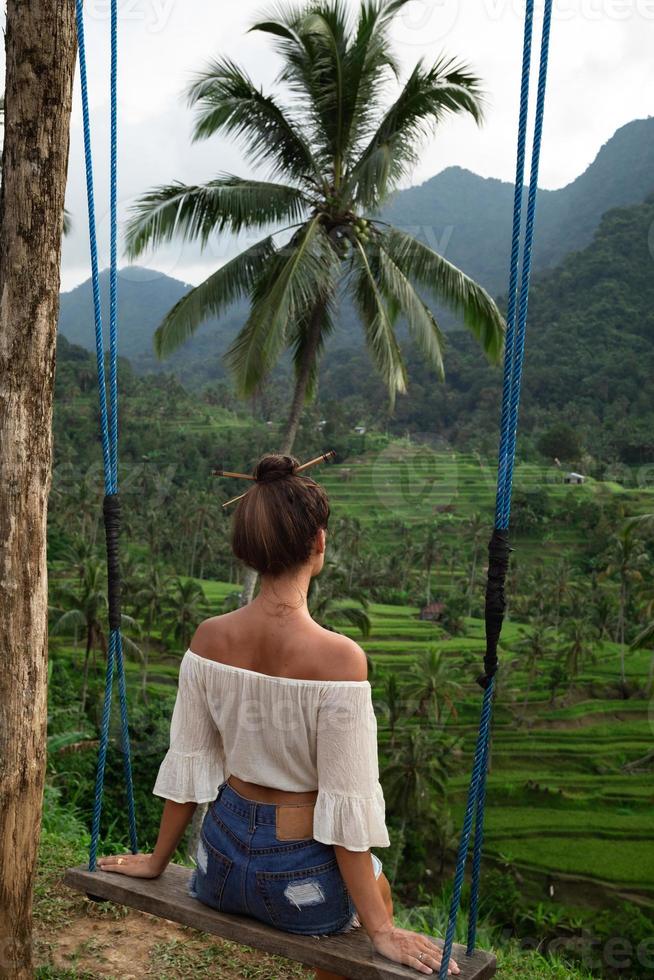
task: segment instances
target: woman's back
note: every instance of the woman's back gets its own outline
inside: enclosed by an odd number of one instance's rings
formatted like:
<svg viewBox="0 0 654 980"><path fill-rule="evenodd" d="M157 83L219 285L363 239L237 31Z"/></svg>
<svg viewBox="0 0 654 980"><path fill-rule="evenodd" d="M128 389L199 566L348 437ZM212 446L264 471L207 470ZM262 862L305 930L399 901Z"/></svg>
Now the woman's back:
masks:
<svg viewBox="0 0 654 980"><path fill-rule="evenodd" d="M352 639L319 626L304 609L294 609L270 595L260 594L255 601L242 609L206 620L197 630L191 643L193 652L207 659L273 676L317 680L341 680L362 681L367 679L367 662L365 654Z"/></svg>

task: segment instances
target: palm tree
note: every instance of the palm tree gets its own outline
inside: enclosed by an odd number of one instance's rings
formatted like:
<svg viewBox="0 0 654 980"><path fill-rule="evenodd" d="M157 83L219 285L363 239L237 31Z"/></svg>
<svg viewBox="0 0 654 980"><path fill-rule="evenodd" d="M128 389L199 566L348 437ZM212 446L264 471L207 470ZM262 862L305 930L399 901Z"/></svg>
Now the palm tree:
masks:
<svg viewBox="0 0 654 980"><path fill-rule="evenodd" d="M515 645L516 650L522 654L525 662L524 666L527 673L527 683L523 711L527 709L530 693L537 675L539 666L547 659L551 651L551 628L542 621L536 620L533 625L532 629L528 632L521 630L521 637Z"/></svg>
<svg viewBox="0 0 654 980"><path fill-rule="evenodd" d="M441 737L436 739L424 729L408 730L404 740L396 747L388 765L384 769L382 776L385 798L390 812L400 817L400 838L391 875L391 884L395 879L400 860L405 846L407 820L411 820L412 826L416 827L428 814L435 798L445 797L447 779L451 770L453 753L457 744L454 740Z"/></svg>
<svg viewBox="0 0 654 980"><path fill-rule="evenodd" d="M84 716L88 687L88 671L91 654L98 650L106 657L108 647L104 623L107 601L103 565L99 560L91 559L85 563L77 590L65 586L58 589L58 599L63 607L51 630L53 635L83 629L86 638L80 714Z"/></svg>
<svg viewBox="0 0 654 980"><path fill-rule="evenodd" d="M206 244L214 233L235 234L267 229L267 234L187 293L168 313L155 334L155 347L161 357L175 350L210 316L220 316L237 298L249 298L249 317L226 355L242 395L249 396L258 390L284 350L291 349L295 372L295 386L281 447L286 454L292 450L303 406L315 388L321 352L334 324L337 298L349 291L359 316L372 361L386 383L391 401L407 387L406 369L393 325L401 315L430 365L442 374L442 337L434 316L417 289L421 287L457 311L491 357L499 357L505 324L492 298L466 275L425 244L376 217L381 205L412 171L427 135L450 114L466 113L481 123L482 103L479 81L467 67L443 57L430 67L415 65L391 106L382 105L389 84L400 72L388 38L392 19L411 0L364 0L355 23L345 0L311 0L303 5L279 9L251 29L270 35L283 63L279 78L290 98L287 104L263 91L229 57L218 58L197 76L188 93L189 103L198 109L193 138L202 140L218 134L239 137L249 163L267 168L265 181L222 174L202 185L175 183L150 190L136 202L127 232L127 250L133 258L179 234Z"/></svg>
<svg viewBox="0 0 654 980"><path fill-rule="evenodd" d="M321 584L315 577L310 585L308 597L308 605L312 618L321 625L330 629L336 629L336 623L345 623L359 630L364 639L369 637L371 629L371 621L367 611L368 605L368 598L364 592L358 592L346 598L332 587L331 581L327 584ZM342 605L350 602L357 603L350 605Z"/></svg>
<svg viewBox="0 0 654 980"><path fill-rule="evenodd" d="M95 655L98 650L103 656L107 655L108 644L105 620L107 604L106 587L106 569L101 561L94 559L87 561L77 589L72 589L68 586L63 586L58 589L58 599L62 606L58 611L59 614L51 630L52 635L73 631L76 636L79 629L83 630L86 638L80 711L80 716L84 715L88 690L89 659L93 656L93 665L95 670ZM128 637L123 636L124 648L142 656L139 648ZM136 623L130 616L122 615L122 624L127 627L135 627Z"/></svg>
<svg viewBox="0 0 654 980"><path fill-rule="evenodd" d="M337 521L336 531L337 541L342 544L342 550L349 554L350 558L350 564L348 576L348 589L352 589L355 565L360 553L360 547L363 536L363 529L359 518L344 515Z"/></svg>
<svg viewBox="0 0 654 980"><path fill-rule="evenodd" d="M405 688L407 695L415 700L418 714L424 717L432 717L438 726L443 721L443 705L448 708L450 716L456 716L456 711L452 697L460 690L460 684L453 679L451 669L442 651L430 648L419 662L412 665L408 681Z"/></svg>
<svg viewBox="0 0 654 980"><path fill-rule="evenodd" d="M563 631L565 638L565 645L562 651L565 657L565 670L572 681L576 680L587 656L592 638L591 626L588 621L580 618L566 620Z"/></svg>
<svg viewBox="0 0 654 980"><path fill-rule="evenodd" d="M627 691L625 665L626 645L626 616L632 585L642 581L641 569L647 564L647 557L642 540L638 535L639 521L628 520L614 535L610 543L606 565L603 575L607 578L617 577L619 581L619 598L616 642L620 644L620 661L621 683L623 696Z"/></svg>
<svg viewBox="0 0 654 980"><path fill-rule="evenodd" d="M468 611L468 617L472 617L479 556L480 544L483 536L487 531L487 522L480 512L475 512L470 518L467 523L467 530L470 536L472 544L472 555L470 575L468 587L468 596L469 600Z"/></svg>
<svg viewBox="0 0 654 980"><path fill-rule="evenodd" d="M204 591L197 581L179 577L174 580L173 586L166 597L164 620L164 626L167 632L175 642L185 647L190 643L191 637L202 614L202 607L206 600Z"/></svg>
<svg viewBox="0 0 654 980"><path fill-rule="evenodd" d="M560 662L556 662L551 669L548 680L548 689L550 696L550 705L554 706L558 690L565 685L569 684L570 678L566 669Z"/></svg>
<svg viewBox="0 0 654 980"><path fill-rule="evenodd" d="M396 733L399 722L403 716L406 704L403 687L399 683L398 676L395 671L391 671L383 677L382 700L387 718L390 737L390 745L392 749L395 745Z"/></svg>
<svg viewBox="0 0 654 980"><path fill-rule="evenodd" d="M448 858L456 857L459 839L459 831L455 824L451 813L447 807L443 805L436 808L430 827L429 834L430 843L435 845L439 857L438 874L440 880L444 879L445 865Z"/></svg>
<svg viewBox="0 0 654 980"><path fill-rule="evenodd" d="M439 545L437 537L437 529L430 524L422 550L422 557L425 565L426 575L426 605L429 605L431 601L431 576L433 567L436 562L439 552Z"/></svg>
<svg viewBox="0 0 654 980"><path fill-rule="evenodd" d="M147 700L147 680L152 636L152 632L156 624L161 621L166 604L165 599L169 588L168 579L160 567L153 564L144 580L134 596L134 605L139 615L143 616L147 642L144 649L142 680L142 695L145 703Z"/></svg>

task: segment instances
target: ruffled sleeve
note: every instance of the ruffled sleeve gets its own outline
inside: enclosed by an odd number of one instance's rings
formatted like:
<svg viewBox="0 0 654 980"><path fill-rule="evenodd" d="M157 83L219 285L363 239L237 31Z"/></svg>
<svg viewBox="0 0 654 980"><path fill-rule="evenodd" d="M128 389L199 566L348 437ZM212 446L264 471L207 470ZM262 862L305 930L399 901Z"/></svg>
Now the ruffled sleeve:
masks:
<svg viewBox="0 0 654 980"><path fill-rule="evenodd" d="M377 744L377 726L369 683L327 687L322 697L318 715L317 743L318 792L314 813L314 838L324 843L339 845L353 851L364 851L372 847L384 847L390 844L385 818L385 802L379 779Z"/></svg>
<svg viewBox="0 0 654 980"><path fill-rule="evenodd" d="M170 734L170 746L161 764L152 794L181 803L188 802L204 803L213 801L224 778L224 754L220 734L211 716L206 696L202 663L186 655L181 661L177 695L171 721Z"/></svg>

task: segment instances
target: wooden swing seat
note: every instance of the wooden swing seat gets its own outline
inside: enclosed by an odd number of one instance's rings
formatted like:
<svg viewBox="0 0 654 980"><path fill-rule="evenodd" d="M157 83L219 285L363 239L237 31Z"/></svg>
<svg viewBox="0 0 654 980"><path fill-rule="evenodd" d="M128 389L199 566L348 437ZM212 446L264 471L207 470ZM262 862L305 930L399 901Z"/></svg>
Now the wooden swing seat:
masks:
<svg viewBox="0 0 654 980"><path fill-rule="evenodd" d="M340 935L318 937L298 935L277 930L251 918L218 912L191 897L186 891L192 869L171 863L158 879L146 879L126 876L110 872L90 872L85 864L65 871L64 883L75 890L101 900L106 900L185 925L233 942L287 958L313 968L321 968L355 980L391 980L421 977L417 970L396 964L375 952L362 927ZM478 950L469 958L463 946L455 946L453 954L460 968L459 980L487 980L496 974L496 958L491 954Z"/></svg>

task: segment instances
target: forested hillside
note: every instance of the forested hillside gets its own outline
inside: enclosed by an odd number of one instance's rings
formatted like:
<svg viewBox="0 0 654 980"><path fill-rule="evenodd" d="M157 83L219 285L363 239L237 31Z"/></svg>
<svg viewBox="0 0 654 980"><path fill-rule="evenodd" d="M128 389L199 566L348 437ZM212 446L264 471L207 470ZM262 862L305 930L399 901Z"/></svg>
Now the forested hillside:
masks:
<svg viewBox="0 0 654 980"><path fill-rule="evenodd" d="M482 177L460 168L449 168L421 185L398 193L383 212L383 218L408 229L484 285L495 296L506 289L510 241L513 189L510 183ZM537 232L534 259L534 274L564 259L569 252L588 245L603 213L612 207L641 202L654 188L654 118L632 121L617 132L600 150L592 165L572 183L557 191L539 191ZM165 314L189 288L188 284L148 269L130 267L120 272L120 348L139 372L170 370L186 383L200 384L224 377L222 355L245 318L245 305L235 305L220 321L208 320L195 337L162 365L152 354L152 335ZM94 349L91 285L89 280L61 297L60 330L70 341ZM353 334L358 340L359 330L352 330L352 310L345 305L331 343L332 350L348 345ZM102 303L108 316L108 274L101 276ZM446 329L456 324L447 314L441 318Z"/></svg>
<svg viewBox="0 0 654 980"><path fill-rule="evenodd" d="M451 167L422 184L398 194L383 215L393 223L422 230L422 235L433 247L442 249L448 258L480 282L494 295L504 292L507 282L513 200L513 184L483 177L458 167ZM654 190L654 118L634 121L620 128L601 149L587 170L565 187L554 191L539 189L536 233L533 257L534 270L538 272L561 262L568 253L583 248L590 242L603 214L614 207L638 203Z"/></svg>
<svg viewBox="0 0 654 980"><path fill-rule="evenodd" d="M539 279L532 288L523 393L523 434L540 433L563 422L575 428L583 447L603 459L618 458L631 463L654 458L654 391L650 382L654 372L654 257L652 253L652 229L654 225L654 194L643 204L613 210L605 215L590 247L568 256L563 264ZM446 383L441 384L426 371L417 352L409 352L410 395L398 400L394 416L387 419L392 431L436 432L460 447L491 447L497 428L501 380L499 369L485 365L471 339L458 332L449 336ZM369 419L380 418L385 412L386 398L382 385L371 375L364 355L352 350L329 353L324 362L322 392L326 396L359 406Z"/></svg>

